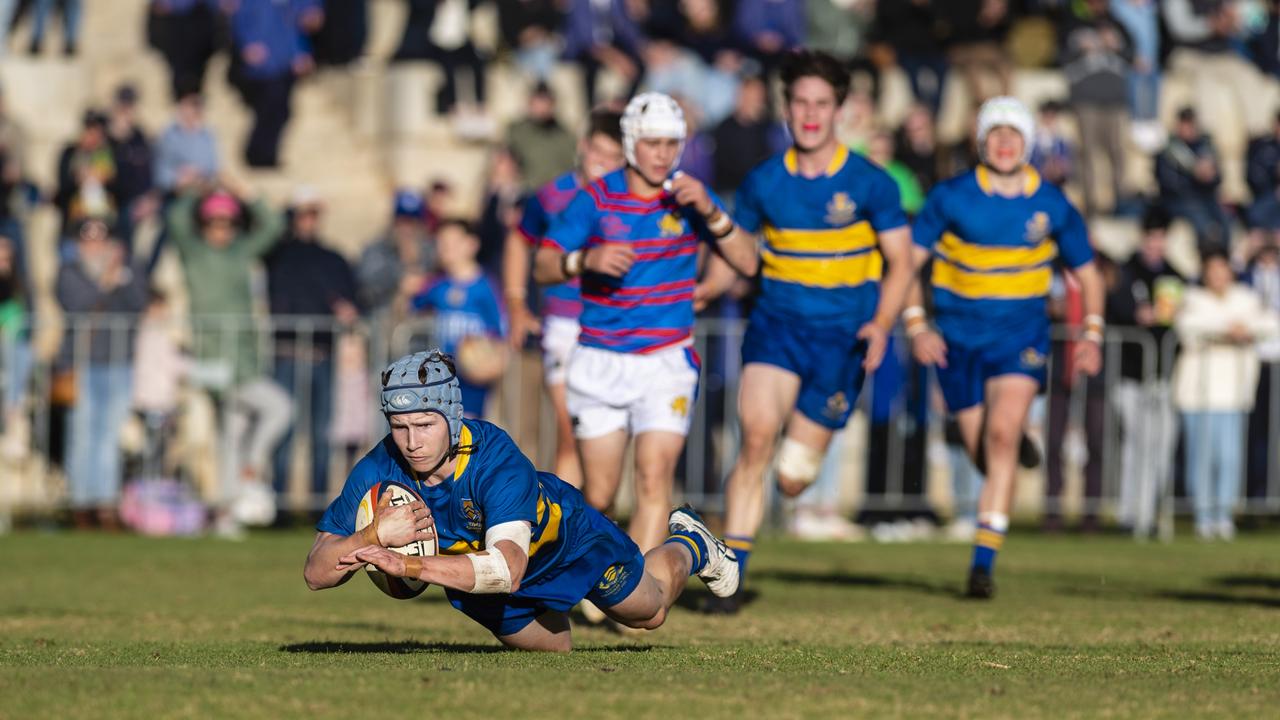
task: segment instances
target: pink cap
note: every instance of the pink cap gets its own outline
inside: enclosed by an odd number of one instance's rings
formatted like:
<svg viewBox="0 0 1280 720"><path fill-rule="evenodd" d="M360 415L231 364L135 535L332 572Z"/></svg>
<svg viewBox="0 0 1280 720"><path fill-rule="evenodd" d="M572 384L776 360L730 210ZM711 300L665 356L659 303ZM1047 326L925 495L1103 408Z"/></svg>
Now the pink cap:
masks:
<svg viewBox="0 0 1280 720"><path fill-rule="evenodd" d="M240 208L238 201L230 194L221 190L208 195L201 204L199 212L202 219L209 219L217 217L228 218L234 218L239 214Z"/></svg>

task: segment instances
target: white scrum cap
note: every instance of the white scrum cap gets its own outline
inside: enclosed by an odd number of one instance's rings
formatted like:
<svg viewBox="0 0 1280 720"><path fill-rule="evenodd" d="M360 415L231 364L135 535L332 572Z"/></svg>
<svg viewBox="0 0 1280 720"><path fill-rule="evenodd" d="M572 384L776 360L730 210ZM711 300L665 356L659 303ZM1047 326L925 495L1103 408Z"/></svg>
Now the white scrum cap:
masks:
<svg viewBox="0 0 1280 720"><path fill-rule="evenodd" d="M628 103L621 117L621 126L625 155L629 164L636 166L635 145L638 140L644 138L672 138L680 141L680 146L677 152L677 162L683 150L687 129L683 111L675 100L667 95L655 92L648 92L636 96Z"/></svg>

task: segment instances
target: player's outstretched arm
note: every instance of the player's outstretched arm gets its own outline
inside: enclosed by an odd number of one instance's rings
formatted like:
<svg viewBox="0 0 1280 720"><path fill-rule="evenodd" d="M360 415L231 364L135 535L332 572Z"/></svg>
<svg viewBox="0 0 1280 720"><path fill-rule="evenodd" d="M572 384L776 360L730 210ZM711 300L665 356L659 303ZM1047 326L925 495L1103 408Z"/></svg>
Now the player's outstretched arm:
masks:
<svg viewBox="0 0 1280 720"><path fill-rule="evenodd" d="M464 592L476 594L497 594L512 593L519 589L528 565L532 528L528 521L510 521L487 528L485 536L485 551L454 556L408 557L372 544L340 558L337 570L348 571L367 563L374 565L387 574L399 577L410 577Z"/></svg>
<svg viewBox="0 0 1280 720"><path fill-rule="evenodd" d="M687 173L677 172L669 182L669 192L680 205L691 208L702 216L707 228L716 240L720 253L732 268L745 277L753 277L759 269L759 255L757 238L737 225L729 214L721 209L703 183Z"/></svg>
<svg viewBox="0 0 1280 720"><path fill-rule="evenodd" d="M509 341L512 349L521 349L528 334L539 334L540 327L527 302L527 291L531 257L531 249L528 241L519 229L513 229L508 235L505 242L502 271L503 293L510 325Z"/></svg>
<svg viewBox="0 0 1280 720"><path fill-rule="evenodd" d="M391 493L384 493L375 512L373 521L360 531L349 536L321 531L317 535L304 566L304 579L311 590L318 590L334 587L343 583L358 566L338 569L339 560L357 550L369 546L399 547L416 541L434 538L434 521L428 508L421 500L395 507L390 505Z"/></svg>

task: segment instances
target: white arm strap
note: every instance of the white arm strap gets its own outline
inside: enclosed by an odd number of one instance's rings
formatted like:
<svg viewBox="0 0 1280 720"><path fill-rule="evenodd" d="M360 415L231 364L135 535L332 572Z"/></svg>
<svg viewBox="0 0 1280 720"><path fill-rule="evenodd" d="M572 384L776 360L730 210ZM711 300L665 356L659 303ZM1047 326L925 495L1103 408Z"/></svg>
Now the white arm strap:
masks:
<svg viewBox="0 0 1280 720"><path fill-rule="evenodd" d="M491 527L486 531L485 540L486 554L472 553L467 555L473 566L475 577L475 584L470 592L474 594L503 594L511 592L513 583L510 568L503 554L495 545L500 541L505 540L513 543L527 555L531 540L531 525L525 521L512 521Z"/></svg>

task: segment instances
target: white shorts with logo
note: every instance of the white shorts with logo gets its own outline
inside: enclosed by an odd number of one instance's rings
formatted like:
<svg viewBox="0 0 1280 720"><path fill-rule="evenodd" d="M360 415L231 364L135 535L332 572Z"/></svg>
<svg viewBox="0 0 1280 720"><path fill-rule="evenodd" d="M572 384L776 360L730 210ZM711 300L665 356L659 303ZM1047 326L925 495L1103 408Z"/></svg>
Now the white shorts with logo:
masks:
<svg viewBox="0 0 1280 720"><path fill-rule="evenodd" d="M568 411L574 422L575 434L578 439L592 439L620 430L636 435L646 432L663 431L687 435L691 424L700 371L700 362L691 347L674 347L647 354L622 353L580 346L574 350L569 365L567 392Z"/></svg>
<svg viewBox="0 0 1280 720"><path fill-rule="evenodd" d="M543 319L541 346L543 351L544 379L547 385L565 385L569 360L573 351L577 346L581 325L574 319L549 315Z"/></svg>

